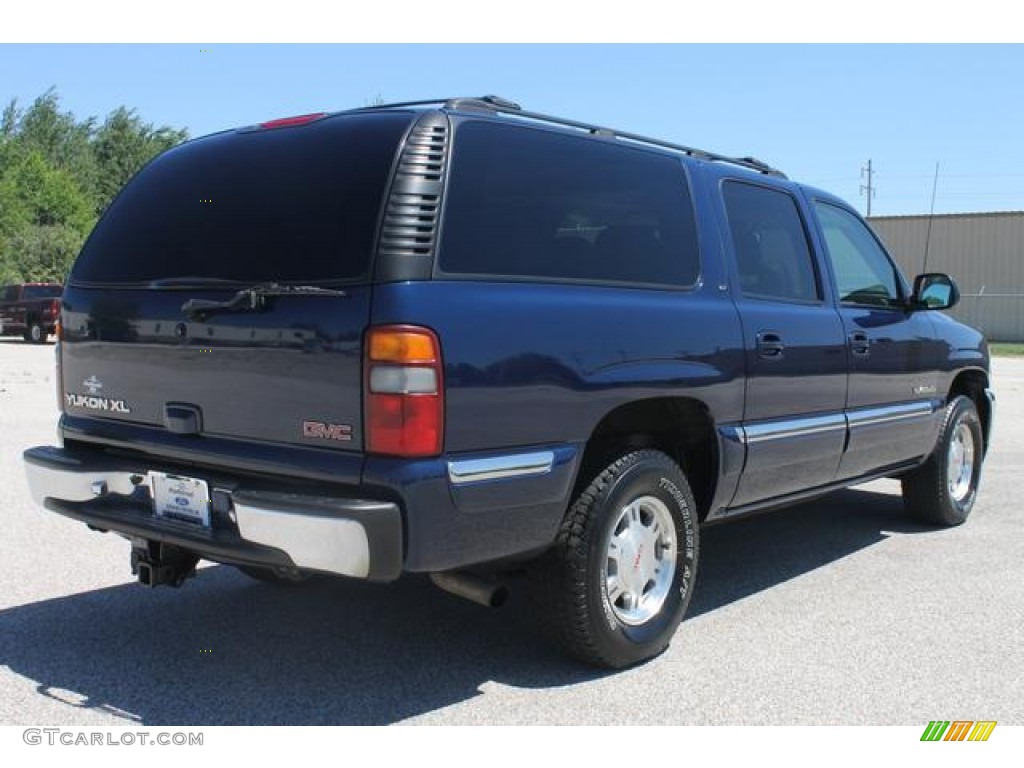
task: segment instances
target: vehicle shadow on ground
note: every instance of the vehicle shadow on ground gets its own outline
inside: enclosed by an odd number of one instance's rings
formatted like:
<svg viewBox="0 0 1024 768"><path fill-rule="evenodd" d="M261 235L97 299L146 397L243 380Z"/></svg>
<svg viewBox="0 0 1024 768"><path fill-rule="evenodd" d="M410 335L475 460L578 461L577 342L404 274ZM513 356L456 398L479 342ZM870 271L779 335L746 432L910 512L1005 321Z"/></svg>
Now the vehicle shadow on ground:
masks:
<svg viewBox="0 0 1024 768"><path fill-rule="evenodd" d="M488 680L523 688L544 688L582 683L605 674L568 661L541 641L526 597L516 593L504 610L488 610L438 591L424 577L409 577L391 586L328 579L296 588L266 586L252 581L230 567L208 567L181 590L148 590L132 583L0 611L0 663L38 684L39 693L77 707L112 713L130 723L169 725L276 724L387 724L474 698ZM904 522L900 497L885 493L846 491L779 513L704 530L699 581L690 615L704 614L878 543L886 530L924 531Z"/></svg>

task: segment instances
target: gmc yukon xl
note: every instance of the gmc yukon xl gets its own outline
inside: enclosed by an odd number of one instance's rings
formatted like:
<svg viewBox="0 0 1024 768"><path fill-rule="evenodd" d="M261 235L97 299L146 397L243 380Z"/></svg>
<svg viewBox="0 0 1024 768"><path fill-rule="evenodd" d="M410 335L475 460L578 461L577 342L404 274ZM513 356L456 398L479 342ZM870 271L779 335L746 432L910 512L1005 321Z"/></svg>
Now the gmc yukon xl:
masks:
<svg viewBox="0 0 1024 768"><path fill-rule="evenodd" d="M181 584L201 558L237 566L260 579L295 582L319 573L390 582L405 573L426 573L448 590L490 605L501 600L504 573L526 571L542 623L571 654L592 664L619 668L652 657L668 646L694 593L701 526L881 477L900 477L907 513L930 525L962 524L974 504L994 413L984 337L941 312L959 298L949 276L925 273L909 284L872 231L848 204L751 158L736 158L526 110L494 96L409 103L282 119L189 141L159 156L128 183L93 231L72 269L62 301L59 347L60 444L26 450L25 463L33 497L46 509L130 540L132 570L145 585Z"/></svg>

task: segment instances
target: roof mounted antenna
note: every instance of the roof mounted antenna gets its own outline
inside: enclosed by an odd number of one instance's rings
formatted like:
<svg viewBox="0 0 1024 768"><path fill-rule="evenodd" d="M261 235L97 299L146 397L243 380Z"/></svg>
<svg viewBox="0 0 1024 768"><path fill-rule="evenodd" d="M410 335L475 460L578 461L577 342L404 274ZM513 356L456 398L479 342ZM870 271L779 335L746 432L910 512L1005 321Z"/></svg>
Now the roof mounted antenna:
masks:
<svg viewBox="0 0 1024 768"><path fill-rule="evenodd" d="M939 163L937 160L935 168L935 173L933 181L933 186L930 209L926 233L926 239L923 260L922 273L927 273L928 259L931 233L934 216L935 203L939 170Z"/></svg>

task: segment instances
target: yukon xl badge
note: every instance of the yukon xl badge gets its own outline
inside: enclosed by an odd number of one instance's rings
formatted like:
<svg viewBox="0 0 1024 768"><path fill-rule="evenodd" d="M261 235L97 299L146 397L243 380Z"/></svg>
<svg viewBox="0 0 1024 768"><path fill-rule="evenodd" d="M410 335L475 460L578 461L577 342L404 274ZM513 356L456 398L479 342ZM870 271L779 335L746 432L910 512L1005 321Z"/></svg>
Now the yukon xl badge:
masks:
<svg viewBox="0 0 1024 768"><path fill-rule="evenodd" d="M99 396L99 392L103 389L103 384L94 374L81 383L89 391L88 395L72 393L65 393L66 404L70 407L77 407L91 410L130 414L131 410L124 400L117 400L105 397Z"/></svg>
<svg viewBox="0 0 1024 768"><path fill-rule="evenodd" d="M303 421L303 436L307 438L332 439L342 441L352 441L352 429L350 425L344 424L330 424L314 421Z"/></svg>
<svg viewBox="0 0 1024 768"><path fill-rule="evenodd" d="M72 393L66 393L65 398L68 406L115 413L131 414L131 410L124 400L118 400L110 398Z"/></svg>
<svg viewBox="0 0 1024 768"><path fill-rule="evenodd" d="M77 407L91 410L117 413L130 414L131 410L124 400L118 400L100 396L100 392L105 386L95 375L91 375L82 382L82 386L88 391L88 395L72 393L65 393L66 404L70 407Z"/></svg>

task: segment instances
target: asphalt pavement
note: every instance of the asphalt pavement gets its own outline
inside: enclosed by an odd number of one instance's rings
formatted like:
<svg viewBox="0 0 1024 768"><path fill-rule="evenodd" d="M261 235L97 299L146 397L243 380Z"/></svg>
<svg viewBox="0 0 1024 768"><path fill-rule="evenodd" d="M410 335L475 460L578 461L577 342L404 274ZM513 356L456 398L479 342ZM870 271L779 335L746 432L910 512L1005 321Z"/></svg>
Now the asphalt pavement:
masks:
<svg viewBox="0 0 1024 768"><path fill-rule="evenodd" d="M0 339L0 521L0 724L104 725L359 724L833 724L922 725L931 720L995 720L1002 724L1024 725L1024 553L1020 483L1024 480L1024 359L996 359L993 380L999 398L995 437L976 507L965 526L937 531L907 521L895 481L879 481L785 510L702 530L698 585L688 616L667 653L634 669L611 674L579 666L545 645L517 584L506 607L491 611L443 593L419 576L385 586L331 579L293 589L263 585L226 566L209 565L180 590L143 588L130 576L128 542L36 508L28 495L20 457L24 447L54 443L56 411L52 345L37 347Z"/></svg>

